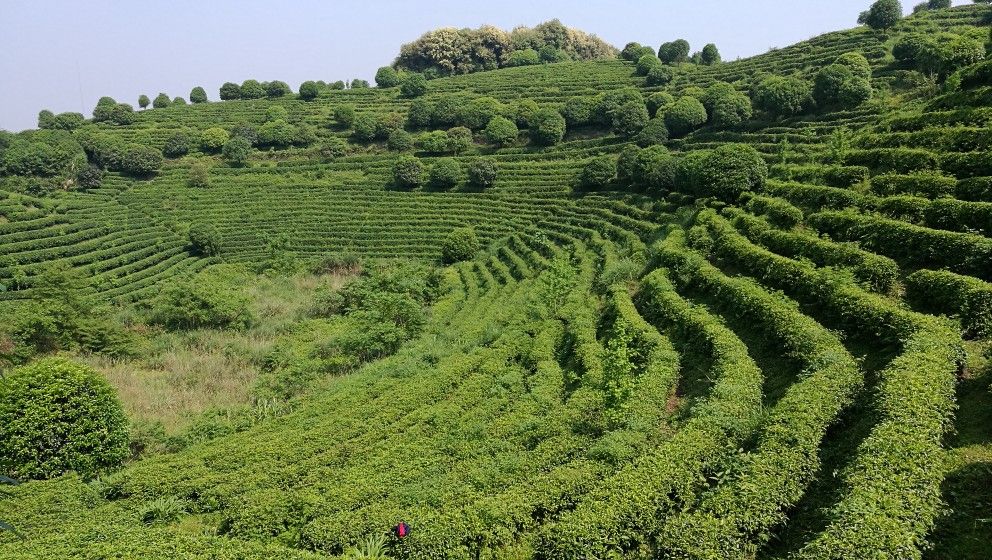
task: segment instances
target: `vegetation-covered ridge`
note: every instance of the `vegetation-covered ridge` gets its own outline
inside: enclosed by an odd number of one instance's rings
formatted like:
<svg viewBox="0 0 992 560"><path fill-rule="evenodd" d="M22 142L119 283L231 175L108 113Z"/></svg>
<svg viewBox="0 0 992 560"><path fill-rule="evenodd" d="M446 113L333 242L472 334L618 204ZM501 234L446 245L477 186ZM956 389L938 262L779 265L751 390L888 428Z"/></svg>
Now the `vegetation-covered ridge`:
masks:
<svg viewBox="0 0 992 560"><path fill-rule="evenodd" d="M878 0L858 18L863 25L738 61L723 61L715 44L697 51L678 38L649 48L633 42L609 57L558 56L523 40L581 39L555 22L507 35L492 29L430 32L369 84L247 82L223 85L220 103L194 89L188 103L162 94L141 111L107 97L92 116L41 112L38 130L0 134L0 554L5 558L375 558L978 559L992 550L992 392L992 7L931 1L904 16L898 2ZM442 39L467 50L425 58L414 51ZM489 62L486 44L506 40L512 47ZM543 64L509 63L529 47Z"/></svg>

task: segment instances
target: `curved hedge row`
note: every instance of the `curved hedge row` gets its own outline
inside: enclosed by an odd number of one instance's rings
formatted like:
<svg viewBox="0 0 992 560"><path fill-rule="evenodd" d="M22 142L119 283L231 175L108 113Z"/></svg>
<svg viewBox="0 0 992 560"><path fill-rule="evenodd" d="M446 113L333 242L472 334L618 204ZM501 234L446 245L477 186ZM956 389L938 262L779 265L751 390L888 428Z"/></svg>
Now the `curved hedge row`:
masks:
<svg viewBox="0 0 992 560"><path fill-rule="evenodd" d="M985 337L992 336L992 283L986 282L967 276L963 276L947 271L920 270L906 277L905 283L908 299L924 309L937 311L959 316L963 327L970 336Z"/></svg>

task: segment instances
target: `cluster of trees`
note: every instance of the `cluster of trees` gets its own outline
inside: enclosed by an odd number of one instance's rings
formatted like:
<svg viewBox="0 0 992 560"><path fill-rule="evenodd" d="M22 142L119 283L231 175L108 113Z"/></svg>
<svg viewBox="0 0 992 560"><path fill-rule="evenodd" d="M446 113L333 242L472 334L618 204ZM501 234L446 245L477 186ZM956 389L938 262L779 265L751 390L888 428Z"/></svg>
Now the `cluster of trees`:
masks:
<svg viewBox="0 0 992 560"><path fill-rule="evenodd" d="M480 189L488 188L495 184L498 174L497 164L493 160L486 158L478 158L472 161L465 170L460 162L452 158L439 158L429 167L418 158L411 156L402 156L393 164L393 174L394 184L398 187L408 189L427 187L440 190L447 190L458 186L467 179L468 186Z"/></svg>
<svg viewBox="0 0 992 560"><path fill-rule="evenodd" d="M355 79L348 82L340 80L328 83L320 80L316 81L305 81L300 85L298 90L299 98L306 101L314 100L322 91L330 91L350 89L365 89L370 87L369 81L360 79Z"/></svg>
<svg viewBox="0 0 992 560"><path fill-rule="evenodd" d="M160 93L151 101L147 95L139 95L138 104L141 109L145 109L150 105L156 109L166 108L172 105L187 105L186 100L180 96L170 99L168 95L164 93ZM195 104L204 103L209 102L205 89L199 86L195 86L191 91L189 95L189 101Z"/></svg>
<svg viewBox="0 0 992 560"><path fill-rule="evenodd" d="M914 14L926 11L950 8L952 5L952 0L927 0L929 1L921 2L913 7L913 12ZM978 3L978 0L975 1Z"/></svg>
<svg viewBox="0 0 992 560"><path fill-rule="evenodd" d="M396 70L424 73L427 79L439 76L447 76L507 67L572 60L590 60L615 56L616 49L593 35L565 26L556 19L538 25L532 28L519 27L507 32L492 26L484 26L477 29L464 29L444 28L428 32L413 42L402 46L400 53L393 65ZM377 76L380 87L393 87L399 83L380 82Z"/></svg>
<svg viewBox="0 0 992 560"><path fill-rule="evenodd" d="M893 48L893 55L900 64L930 75L942 80L961 68L982 61L986 56L986 48L980 36L961 35L948 32L929 34L918 33L905 35L898 40Z"/></svg>
<svg viewBox="0 0 992 560"><path fill-rule="evenodd" d="M86 167L87 159L82 147L69 131L58 129L45 129L34 131L27 131L17 134L3 132L0 136L0 174L37 177L59 177L73 174Z"/></svg>
<svg viewBox="0 0 992 560"><path fill-rule="evenodd" d="M691 47L687 40L679 39L663 43L656 52L651 46L643 46L638 42L629 42L620 53L621 59L637 63L639 75L647 75L649 70L656 67L666 65L675 66L686 63L706 66L720 64L722 60L719 50L715 44L711 43L704 46L701 51L690 54Z"/></svg>
<svg viewBox="0 0 992 560"><path fill-rule="evenodd" d="M292 91L287 83L280 81L262 82L252 79L244 80L240 85L232 82L226 82L220 87L219 94L221 100L250 99L273 98L277 98L292 94Z"/></svg>
<svg viewBox="0 0 992 560"><path fill-rule="evenodd" d="M884 30L892 28L902 19L903 13L901 2L898 0L878 0L872 4L868 10L861 13L858 19L858 23L867 25L873 29Z"/></svg>
<svg viewBox="0 0 992 560"><path fill-rule="evenodd" d="M787 117L803 113L817 106L827 108L852 108L862 105L874 95L871 80L872 70L866 58L858 52L841 54L832 64L820 69L811 81L799 75L783 76L768 76L758 81L752 90L751 95L755 107L772 116Z"/></svg>

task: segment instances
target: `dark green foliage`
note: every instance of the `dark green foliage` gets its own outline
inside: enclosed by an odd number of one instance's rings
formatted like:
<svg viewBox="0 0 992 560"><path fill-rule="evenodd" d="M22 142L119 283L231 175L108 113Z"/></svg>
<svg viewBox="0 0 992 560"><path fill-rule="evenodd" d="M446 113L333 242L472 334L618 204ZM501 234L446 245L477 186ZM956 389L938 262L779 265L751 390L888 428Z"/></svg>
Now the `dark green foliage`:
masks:
<svg viewBox="0 0 992 560"><path fill-rule="evenodd" d="M242 166L246 164L251 156L252 148L251 143L243 136L236 136L225 142L221 152L224 156L224 160L230 164L236 166Z"/></svg>
<svg viewBox="0 0 992 560"><path fill-rule="evenodd" d="M641 150L636 146L628 145L621 151L617 161L617 183L622 186L628 187L634 185L639 179L638 174L637 157Z"/></svg>
<svg viewBox="0 0 992 560"><path fill-rule="evenodd" d="M471 186L478 188L487 188L491 187L495 184L498 174L498 168L495 160L487 158L474 158L467 168L468 182Z"/></svg>
<svg viewBox="0 0 992 560"><path fill-rule="evenodd" d="M669 84L675 77L675 70L668 66L661 65L650 68L646 75L646 85L651 86L664 86Z"/></svg>
<svg viewBox="0 0 992 560"><path fill-rule="evenodd" d="M312 81L304 81L299 87L298 93L301 100L310 101L318 97L320 89L316 82Z"/></svg>
<svg viewBox="0 0 992 560"><path fill-rule="evenodd" d="M892 27L896 25L902 17L902 7L899 0L878 0L871 5L868 11L864 12L859 16L858 23L865 24L874 29L884 30Z"/></svg>
<svg viewBox="0 0 992 560"><path fill-rule="evenodd" d="M116 125L125 126L134 123L134 113L133 108L128 104L122 103L115 105L110 109L106 120Z"/></svg>
<svg viewBox="0 0 992 560"><path fill-rule="evenodd" d="M872 93L872 88L869 81L865 78L854 74L848 65L835 63L820 70L816 75L813 95L816 102L823 107L837 106L845 108L853 108L859 106L870 98Z"/></svg>
<svg viewBox="0 0 992 560"><path fill-rule="evenodd" d="M97 166L93 165L87 165L77 172L76 181L78 188L84 190L100 188L104 175L104 171Z"/></svg>
<svg viewBox="0 0 992 560"><path fill-rule="evenodd" d="M568 127L578 127L587 125L591 123L594 109L596 105L596 99L588 96L578 96L574 97L570 97L565 103L561 111Z"/></svg>
<svg viewBox="0 0 992 560"><path fill-rule="evenodd" d="M375 81L378 88L389 88L398 86L400 83L400 78L396 70L389 66L385 66L378 69L375 76Z"/></svg>
<svg viewBox="0 0 992 560"><path fill-rule="evenodd" d="M241 99L241 86L231 82L225 82L219 90L219 96L221 100L232 100Z"/></svg>
<svg viewBox="0 0 992 560"><path fill-rule="evenodd" d="M351 105L337 105L333 111L333 117L337 126L343 129L347 129L352 127L356 118L356 113L355 108Z"/></svg>
<svg viewBox="0 0 992 560"><path fill-rule="evenodd" d="M425 167L418 158L410 156L403 156L394 163L393 168L393 177L396 185L403 188L415 188L423 184L425 172Z"/></svg>
<svg viewBox="0 0 992 560"><path fill-rule="evenodd" d="M586 163L579 175L578 180L578 186L583 189L590 190L609 188L617 174L617 163L616 158L606 155L594 158Z"/></svg>
<svg viewBox="0 0 992 560"><path fill-rule="evenodd" d="M446 132L447 142L447 150L457 154L462 153L473 145L474 141L474 136L471 130L465 127L453 127Z"/></svg>
<svg viewBox="0 0 992 560"><path fill-rule="evenodd" d="M443 158L436 161L430 168L428 182L433 189L444 190L450 189L458 185L463 179L463 173L461 165L457 160L450 158Z"/></svg>
<svg viewBox="0 0 992 560"><path fill-rule="evenodd" d="M73 112L65 112L55 115L52 125L53 129L71 131L79 128L86 122L82 114Z"/></svg>
<svg viewBox="0 0 992 560"><path fill-rule="evenodd" d="M263 146L271 146L281 148L289 147L295 143L297 139L298 131L297 127L281 119L278 119L273 121L267 122L258 129L259 139L259 144Z"/></svg>
<svg viewBox="0 0 992 560"><path fill-rule="evenodd" d="M422 96L426 94L429 88L427 81L423 74L417 73L411 73L404 77L400 86L400 92L404 97L413 98Z"/></svg>
<svg viewBox="0 0 992 560"><path fill-rule="evenodd" d="M110 112L117 103L114 99L108 96L104 96L99 99L93 111L93 120L96 122L108 121Z"/></svg>
<svg viewBox="0 0 992 560"><path fill-rule="evenodd" d="M785 200L780 198L751 195L748 192L742 200L746 200L746 209L753 214L766 216L769 222L780 228L791 229L803 222L804 216L802 211Z"/></svg>
<svg viewBox="0 0 992 560"><path fill-rule="evenodd" d="M290 95L292 92L289 86L284 82L276 80L274 81L268 82L264 85L266 96L270 98L277 98Z"/></svg>
<svg viewBox="0 0 992 560"><path fill-rule="evenodd" d="M154 99L152 103L152 107L156 109L160 109L164 108L169 107L172 103L168 95L164 93L159 93Z"/></svg>
<svg viewBox="0 0 992 560"><path fill-rule="evenodd" d="M412 135L407 131L400 129L396 129L391 132L387 140L387 148L390 150L400 152L406 152L413 149L414 143Z"/></svg>
<svg viewBox="0 0 992 560"><path fill-rule="evenodd" d="M235 265L214 265L190 277L172 282L152 299L148 313L148 322L169 328L185 330L199 328L245 328L254 321L249 298L243 291L249 277L243 268Z"/></svg>
<svg viewBox="0 0 992 560"><path fill-rule="evenodd" d="M372 114L364 113L354 118L352 126L353 130L351 136L356 141L365 143L375 141L378 130L378 119Z"/></svg>
<svg viewBox="0 0 992 560"><path fill-rule="evenodd" d="M652 54L646 54L637 61L635 72L637 76L647 76L652 69L662 67L664 63L656 56Z"/></svg>
<svg viewBox="0 0 992 560"><path fill-rule="evenodd" d="M787 77L771 76L762 80L754 90L752 98L756 107L774 116L783 117L793 116L801 113L808 109L813 103L812 92L812 85L806 80L797 76Z"/></svg>
<svg viewBox="0 0 992 560"><path fill-rule="evenodd" d="M568 53L562 49L557 48L551 45L545 45L540 48L538 52L540 61L543 63L553 63L566 62L573 59Z"/></svg>
<svg viewBox="0 0 992 560"><path fill-rule="evenodd" d="M351 81L350 86L351 89L367 89L371 86L367 80L359 79L355 79Z"/></svg>
<svg viewBox="0 0 992 560"><path fill-rule="evenodd" d="M128 174L141 177L150 175L156 173L162 165L164 159L161 151L147 146L137 145L132 145L125 149L121 170Z"/></svg>
<svg viewBox="0 0 992 560"><path fill-rule="evenodd" d="M961 75L961 88L966 89L970 89L980 87L992 86L992 61L988 61L975 65L965 69Z"/></svg>
<svg viewBox="0 0 992 560"><path fill-rule="evenodd" d="M642 51L644 48L639 42L628 42L618 56L623 60L635 62L643 56ZM652 49L650 54L654 54Z"/></svg>
<svg viewBox="0 0 992 560"><path fill-rule="evenodd" d="M664 115L664 121L672 137L677 138L683 137L707 122L708 116L705 107L698 99L691 97L682 97L666 108Z"/></svg>
<svg viewBox="0 0 992 560"><path fill-rule="evenodd" d="M169 137L162 150L164 156L168 158L176 158L184 156L188 154L192 146L192 140L189 134L182 132L178 132Z"/></svg>
<svg viewBox="0 0 992 560"><path fill-rule="evenodd" d="M623 88L623 89L606 92L599 95L593 110L593 118L596 122L605 126L612 126L613 114L622 106L631 102L639 102L643 103L643 98L640 91L634 88Z"/></svg>
<svg viewBox="0 0 992 560"><path fill-rule="evenodd" d="M688 42L682 39L662 44L658 52L658 58L662 60L665 64L680 64L688 61L690 46Z"/></svg>
<svg viewBox="0 0 992 560"><path fill-rule="evenodd" d="M61 358L47 358L15 370L0 382L0 471L20 479L48 479L73 471L86 478L94 477L101 472L119 467L128 455L128 426L122 407L113 389L101 375L89 367Z"/></svg>
<svg viewBox="0 0 992 560"><path fill-rule="evenodd" d="M657 118L650 119L637 135L634 139L640 147L644 148L656 144L662 144L669 140L669 132L663 118L655 117Z"/></svg>
<svg viewBox="0 0 992 560"><path fill-rule="evenodd" d="M172 99L171 104L173 105L186 105L187 103L185 99L181 97L178 96Z"/></svg>
<svg viewBox="0 0 992 560"><path fill-rule="evenodd" d="M968 276L964 276L945 271L920 270L906 277L907 298L922 308L938 313L945 313L959 316L966 334L975 337L987 337L992 335L992 284Z"/></svg>
<svg viewBox="0 0 992 560"><path fill-rule="evenodd" d="M557 110L546 108L535 113L529 125L529 131L531 139L535 144L543 146L550 146L558 143L563 139L566 129L566 125L565 120Z"/></svg>
<svg viewBox="0 0 992 560"><path fill-rule="evenodd" d="M510 146L516 143L519 134L519 130L514 122L501 116L494 116L485 129L484 133L488 143L492 144L498 147L503 147Z"/></svg>
<svg viewBox="0 0 992 560"><path fill-rule="evenodd" d="M674 103L675 99L669 92L654 92L646 99L645 103L650 115L654 118L658 113L658 112L668 105Z"/></svg>
<svg viewBox="0 0 992 560"><path fill-rule="evenodd" d="M701 52L701 62L705 65L713 65L721 63L722 59L718 49L715 44L710 43L704 46Z"/></svg>
<svg viewBox="0 0 992 560"><path fill-rule="evenodd" d="M667 190L672 189L674 185L676 168L676 161L667 148L661 145L655 145L638 151L634 157L632 170L623 169L623 176L632 175L634 184L644 189ZM620 167L618 162L618 175L620 172ZM624 166L631 165L624 161Z"/></svg>
<svg viewBox="0 0 992 560"><path fill-rule="evenodd" d="M419 98L412 101L407 113L406 123L406 127L413 130L428 128L431 124L434 111L434 105L431 100L424 98Z"/></svg>
<svg viewBox="0 0 992 560"><path fill-rule="evenodd" d="M480 130L487 126L493 118L503 113L505 109L501 103L492 97L479 97L460 105L457 112L457 124L473 130Z"/></svg>
<svg viewBox="0 0 992 560"><path fill-rule="evenodd" d="M445 264L452 264L470 259L480 250L481 245L474 229L470 227L454 229L442 240L441 247L442 262Z"/></svg>
<svg viewBox="0 0 992 560"><path fill-rule="evenodd" d="M682 158L676 180L677 188L703 196L712 196L727 202L736 202L743 193L762 190L768 173L768 167L761 155L752 147L744 144L725 144L711 151L688 154Z"/></svg>
<svg viewBox="0 0 992 560"><path fill-rule="evenodd" d="M520 50L513 51L507 59L506 66L510 67L514 67L534 65L542 63L538 51L530 48Z"/></svg>
<svg viewBox="0 0 992 560"><path fill-rule="evenodd" d="M43 110L39 112L37 123L37 127L40 129L50 129L54 127L55 114L48 110Z"/></svg>
<svg viewBox="0 0 992 560"><path fill-rule="evenodd" d="M147 95L143 94L139 96L138 102L139 108L143 109L147 108L151 103L151 101Z"/></svg>
<svg viewBox="0 0 992 560"><path fill-rule="evenodd" d="M191 225L188 232L189 249L192 254L207 257L212 257L220 254L221 238L220 233L213 224L204 222L198 222Z"/></svg>
<svg viewBox="0 0 992 560"><path fill-rule="evenodd" d="M442 131L429 131L418 136L416 143L417 147L427 153L436 154L446 153L450 151L450 141L446 132Z"/></svg>
<svg viewBox="0 0 992 560"><path fill-rule="evenodd" d="M197 86L191 90L189 95L189 99L191 103L196 104L204 103L208 102L208 98L206 92L203 87Z"/></svg>
<svg viewBox="0 0 992 560"><path fill-rule="evenodd" d="M708 87L702 101L708 113L711 124L721 127L733 127L748 121L752 115L752 107L750 98L726 82L718 82Z"/></svg>
<svg viewBox="0 0 992 560"><path fill-rule="evenodd" d="M841 188L848 188L868 181L870 174L869 168L862 166L833 166L825 171L823 175L824 182L829 186Z"/></svg>
<svg viewBox="0 0 992 560"><path fill-rule="evenodd" d="M834 63L848 68L854 76L870 80L872 76L872 72L870 64L863 54L856 52L849 52L839 56Z"/></svg>
<svg viewBox="0 0 992 560"><path fill-rule="evenodd" d="M266 97L266 91L264 86L256 80L252 79L243 81L240 87L240 99L260 99Z"/></svg>
<svg viewBox="0 0 992 560"><path fill-rule="evenodd" d="M635 101L626 103L613 112L612 125L613 132L624 137L632 137L642 130L649 120L649 115L644 103L641 101Z"/></svg>

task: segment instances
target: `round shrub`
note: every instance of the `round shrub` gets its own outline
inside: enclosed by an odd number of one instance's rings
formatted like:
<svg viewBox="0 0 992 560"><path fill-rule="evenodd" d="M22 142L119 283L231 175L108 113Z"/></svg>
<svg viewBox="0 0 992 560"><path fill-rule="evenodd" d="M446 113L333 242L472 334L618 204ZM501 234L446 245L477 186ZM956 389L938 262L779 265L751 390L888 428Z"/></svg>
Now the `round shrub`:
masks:
<svg viewBox="0 0 992 560"><path fill-rule="evenodd" d="M657 144L662 144L669 140L669 132L663 118L653 118L648 121L635 138L636 143L643 148Z"/></svg>
<svg viewBox="0 0 992 560"><path fill-rule="evenodd" d="M896 60L905 65L911 66L917 64L929 41L927 36L917 33L911 33L900 37L893 47L893 55Z"/></svg>
<svg viewBox="0 0 992 560"><path fill-rule="evenodd" d="M263 85L256 80L252 79L244 80L240 87L240 94L242 99L260 99L266 97L266 91Z"/></svg>
<svg viewBox="0 0 992 560"><path fill-rule="evenodd" d="M725 144L705 154L694 170L691 188L697 194L704 196L712 196L729 203L736 202L742 193L752 191L759 191L763 188L768 172L767 164L761 156L753 147L742 144Z"/></svg>
<svg viewBox="0 0 992 560"><path fill-rule="evenodd" d="M671 105L665 112L664 117L664 121L671 135L676 138L684 136L706 123L708 117L704 105L697 99L693 97L682 97Z"/></svg>
<svg viewBox="0 0 992 560"><path fill-rule="evenodd" d="M265 92L267 97L272 98L277 98L292 94L291 88L284 82L275 80L265 84Z"/></svg>
<svg viewBox="0 0 992 560"><path fill-rule="evenodd" d="M408 110L406 120L406 127L410 129L421 129L428 128L431 124L432 117L434 110L434 104L429 100L424 98L420 98L412 101Z"/></svg>
<svg viewBox="0 0 992 560"><path fill-rule="evenodd" d="M180 96L174 97L171 103L173 105L186 105L187 103L185 99Z"/></svg>
<svg viewBox="0 0 992 560"><path fill-rule="evenodd" d="M147 95L141 94L138 99L138 104L141 109L145 109L150 105L151 101ZM39 128L45 128L43 127L39 124Z"/></svg>
<svg viewBox="0 0 992 560"><path fill-rule="evenodd" d="M389 66L385 66L378 69L378 70L375 76L375 81L378 88L389 88L397 86L400 84L400 78L396 70Z"/></svg>
<svg viewBox="0 0 992 560"><path fill-rule="evenodd" d="M347 129L352 127L356 118L356 113L355 108L351 105L339 105L333 109L333 117L337 126L343 129Z"/></svg>
<svg viewBox="0 0 992 560"><path fill-rule="evenodd" d="M425 169L423 164L418 158L411 156L404 156L397 160L393 167L393 175L395 184L400 187L407 188L414 188L422 185L424 178L424 173Z"/></svg>
<svg viewBox="0 0 992 560"><path fill-rule="evenodd" d="M222 155L225 161L234 166L244 166L248 161L252 151L252 146L248 139L242 136L235 136L225 143L222 150Z"/></svg>
<svg viewBox="0 0 992 560"><path fill-rule="evenodd" d="M614 157L604 155L592 159L585 165L579 175L578 180L579 187L586 189L595 189L605 187L611 184L616 176L617 170L617 163Z"/></svg>
<svg viewBox="0 0 992 560"><path fill-rule="evenodd" d="M203 131L201 138L201 147L204 152L215 153L223 148L226 142L230 139L230 135L225 129L218 127L213 127Z"/></svg>
<svg viewBox="0 0 992 560"><path fill-rule="evenodd" d="M650 115L653 117L662 109L676 100L669 92L655 92L648 96L645 103Z"/></svg>
<svg viewBox="0 0 992 560"><path fill-rule="evenodd" d="M870 80L872 76L872 69L866 57L860 53L856 52L849 52L841 55L836 59L834 63L848 68L854 76Z"/></svg>
<svg viewBox="0 0 992 560"><path fill-rule="evenodd" d="M0 382L0 472L18 479L48 479L73 470L84 478L93 477L102 471L120 466L129 454L128 424L121 404L113 389L101 375L91 368L62 358L46 358L14 370Z"/></svg>
<svg viewBox="0 0 992 560"><path fill-rule="evenodd" d="M878 0L871 5L868 11L864 12L859 16L858 23L865 24L874 29L888 29L894 26L902 17L902 7L899 0Z"/></svg>
<svg viewBox="0 0 992 560"><path fill-rule="evenodd" d="M756 107L774 116L787 117L799 114L806 110L813 102L812 93L812 87L809 81L796 76L789 77L775 76L770 76L759 83L753 94L753 100Z"/></svg>
<svg viewBox="0 0 992 560"><path fill-rule="evenodd" d="M188 233L189 249L192 254L205 257L211 257L220 254L221 237L219 232L213 224L207 223L195 223L190 226Z"/></svg>
<svg viewBox="0 0 992 560"><path fill-rule="evenodd" d="M638 59L636 63L636 67L635 71L637 76L646 76L654 68L658 68L664 65L660 59L652 54L646 54Z"/></svg>
<svg viewBox="0 0 992 560"><path fill-rule="evenodd" d="M163 93L159 93L155 98L152 103L152 107L156 109L165 108L171 105L171 101L167 94Z"/></svg>
<svg viewBox="0 0 992 560"><path fill-rule="evenodd" d="M651 86L664 86L670 83L675 78L675 72L672 67L661 65L651 68L646 75L646 85Z"/></svg>
<svg viewBox="0 0 992 560"><path fill-rule="evenodd" d="M635 184L637 179L637 156L641 150L636 146L627 145L620 153L617 162L617 167L616 180L619 185L624 186L631 186Z"/></svg>
<svg viewBox="0 0 992 560"><path fill-rule="evenodd" d="M666 147L658 144L639 151L634 159L633 166L633 183L643 188L668 190L674 186L675 167L675 159Z"/></svg>
<svg viewBox="0 0 992 560"><path fill-rule="evenodd" d="M140 145L133 145L126 149L121 168L126 173L137 176L145 176L153 174L162 166L164 158L161 151L151 147Z"/></svg>
<svg viewBox="0 0 992 560"><path fill-rule="evenodd" d="M846 81L853 79L853 74L850 69L845 66L837 64L832 64L821 69L816 75L814 82L813 96L818 105L823 106L827 106L834 105L837 101L838 93L842 84Z"/></svg>
<svg viewBox="0 0 992 560"><path fill-rule="evenodd" d="M594 98L586 96L577 96L567 99L561 111L562 115L565 119L567 127L576 127L588 125L592 119L592 115L596 102Z"/></svg>
<svg viewBox="0 0 992 560"><path fill-rule="evenodd" d="M541 63L540 54L535 50L531 48L512 51L507 61L507 66L513 67L522 66L536 65Z"/></svg>
<svg viewBox="0 0 992 560"><path fill-rule="evenodd" d="M299 87L299 99L306 101L310 101L318 97L320 89L318 85L315 81L304 81Z"/></svg>
<svg viewBox="0 0 992 560"><path fill-rule="evenodd" d="M390 150L400 152L406 152L412 150L414 144L412 135L408 132L402 129L396 129L391 132L387 140L387 148Z"/></svg>
<svg viewBox="0 0 992 560"><path fill-rule="evenodd" d="M447 150L457 154L463 152L473 145L474 141L474 136L471 130L465 127L453 127L446 132L447 142Z"/></svg>
<svg viewBox="0 0 992 560"><path fill-rule="evenodd" d="M441 242L441 253L442 261L446 264L452 264L470 259L480 250L481 246L478 238L473 228L469 227L453 229Z"/></svg>
<svg viewBox="0 0 992 560"><path fill-rule="evenodd" d="M84 167L76 174L76 181L78 188L85 190L99 188L102 184L104 173L104 171L97 166L92 164Z"/></svg>
<svg viewBox="0 0 992 560"><path fill-rule="evenodd" d="M134 122L134 113L133 108L131 105L124 103L120 103L109 109L107 120L114 124L123 126L131 124Z"/></svg>
<svg viewBox="0 0 992 560"><path fill-rule="evenodd" d="M187 186L194 188L205 188L209 186L209 168L204 162L195 162L190 168L187 174Z"/></svg>
<svg viewBox="0 0 992 560"><path fill-rule="evenodd" d="M206 92L204 88L199 86L195 86L191 91L189 95L190 102L194 104L204 103L208 102L208 98Z"/></svg>
<svg viewBox="0 0 992 560"><path fill-rule="evenodd" d="M715 44L710 43L705 45L700 53L702 65L712 65L719 64L722 60L719 50Z"/></svg>
<svg viewBox="0 0 992 560"><path fill-rule="evenodd" d="M618 135L629 138L641 131L648 122L649 118L648 112L643 101L633 101L624 104L613 113L612 124L612 131Z"/></svg>
<svg viewBox="0 0 992 560"><path fill-rule="evenodd" d="M850 80L843 82L838 91L838 102L842 107L851 108L857 107L865 103L871 98L873 91L871 83L866 79L859 77L855 77Z"/></svg>
<svg viewBox="0 0 992 560"><path fill-rule="evenodd" d="M400 87L400 92L404 97L413 98L419 97L424 95L427 93L429 86L426 78L423 74L417 73L411 73L404 78Z"/></svg>
<svg viewBox="0 0 992 560"><path fill-rule="evenodd" d="M538 111L533 117L529 126L529 132L532 140L536 145L548 146L556 144L564 138L566 127L565 120L557 110L546 108Z"/></svg>
<svg viewBox="0 0 992 560"><path fill-rule="evenodd" d="M474 160L469 164L467 172L469 185L479 188L488 188L494 185L497 178L498 172L497 164L494 160L487 158L479 158Z"/></svg>
<svg viewBox="0 0 992 560"><path fill-rule="evenodd" d="M461 164L456 160L449 158L443 158L436 161L429 171L429 182L431 187L437 189L449 189L458 185L462 179L462 171Z"/></svg>
<svg viewBox="0 0 992 560"><path fill-rule="evenodd" d="M235 100L241 98L241 86L235 83L229 82L225 82L219 90L219 96L221 100Z"/></svg>
<svg viewBox="0 0 992 560"><path fill-rule="evenodd" d="M667 64L679 64L687 61L689 56L690 46L688 42L682 39L662 44L658 53L658 58Z"/></svg>
<svg viewBox="0 0 992 560"><path fill-rule="evenodd" d="M191 147L192 142L188 134L184 132L178 132L170 136L167 140L163 148L163 155L168 158L178 158L187 155Z"/></svg>
<svg viewBox="0 0 992 560"><path fill-rule="evenodd" d="M592 118L597 122L606 126L611 126L614 112L626 103L633 102L643 102L643 97L639 89L633 88L623 88L623 89L605 92L598 96L593 112Z"/></svg>
<svg viewBox="0 0 992 560"><path fill-rule="evenodd" d="M636 62L642 56L641 51L643 47L639 42L629 42L624 46L619 55L621 60L631 61Z"/></svg>
<svg viewBox="0 0 992 560"><path fill-rule="evenodd" d="M518 128L514 122L502 116L495 116L489 122L484 131L485 137L489 143L499 147L503 147L513 145L517 140L519 133Z"/></svg>
<svg viewBox="0 0 992 560"><path fill-rule="evenodd" d="M499 101L491 97L479 97L459 106L457 116L457 122L462 125L473 130L480 130L486 126L492 119L503 112L505 108Z"/></svg>

